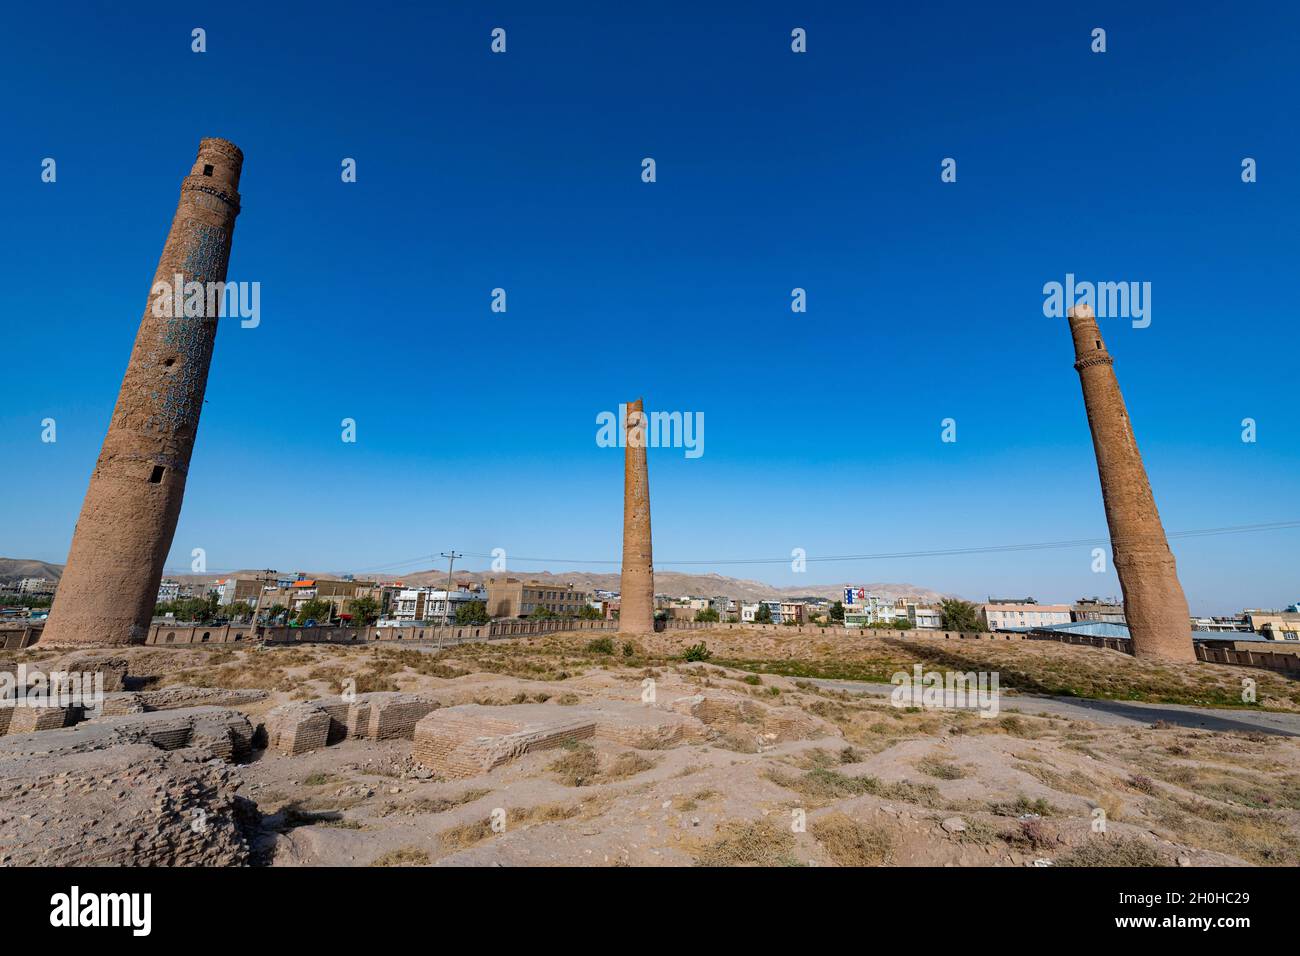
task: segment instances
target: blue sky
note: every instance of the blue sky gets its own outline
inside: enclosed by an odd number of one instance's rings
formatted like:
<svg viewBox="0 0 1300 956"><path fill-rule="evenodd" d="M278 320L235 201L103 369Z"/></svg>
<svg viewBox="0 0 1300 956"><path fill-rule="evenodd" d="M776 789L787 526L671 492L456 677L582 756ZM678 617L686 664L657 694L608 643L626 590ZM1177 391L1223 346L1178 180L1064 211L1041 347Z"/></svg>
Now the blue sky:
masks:
<svg viewBox="0 0 1300 956"><path fill-rule="evenodd" d="M203 546L211 568L366 569L448 549L558 559L511 570L616 569L621 535L621 451L596 447L596 415L641 394L650 408L704 413L705 455L651 450L652 515L660 567L676 561L883 553L1105 537L1104 511L1067 328L1042 314L1042 284L1066 277L1152 283L1151 327L1102 321L1168 531L1300 519L1300 433L1296 381L1297 11L1285 3L1227 10L1192 4L930 5L758 4L564 4L392 5L151 4L13 6L0 33L0 83L6 146L0 153L5 371L0 377L0 555L63 561L184 176L202 135L227 136L247 154L229 279L262 283L261 326L221 328L170 568ZM1089 546L1058 550L842 563L689 566L782 584L903 580L974 598L1011 593L1062 601L1120 590L1113 574L1093 574ZM1300 600L1299 529L1172 541L1193 611L1217 612ZM790 312L791 288L807 288L808 313ZM790 52L791 28L808 30L808 53ZM507 29L507 54L489 52L490 30ZM42 158L58 160L58 183L40 182ZM508 313L489 311L492 288L507 289ZM1242 158L1258 160L1258 183L1241 183ZM190 52L193 27L207 29L208 53ZM357 159L358 182L340 182L342 158ZM939 181L944 157L958 160L957 183ZM57 419L58 442L39 441L44 417ZM641 182L641 158L656 159L658 182ZM1089 51L1095 26L1107 29L1107 53ZM940 442L940 421L956 419L958 442ZM1258 421L1258 442L1241 442L1242 418ZM357 420L357 443L340 441L342 418Z"/></svg>

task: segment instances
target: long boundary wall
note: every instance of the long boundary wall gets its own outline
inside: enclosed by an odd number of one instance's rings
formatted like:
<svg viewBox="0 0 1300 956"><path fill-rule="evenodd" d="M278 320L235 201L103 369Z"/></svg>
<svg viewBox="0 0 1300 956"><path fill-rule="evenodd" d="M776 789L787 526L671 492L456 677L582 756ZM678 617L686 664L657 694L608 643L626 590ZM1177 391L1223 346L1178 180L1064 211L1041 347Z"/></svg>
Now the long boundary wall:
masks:
<svg viewBox="0 0 1300 956"><path fill-rule="evenodd" d="M417 625L394 627L325 627L295 628L284 626L225 625L219 626L154 624L144 642L149 645L168 646L262 642L275 644L320 643L340 644L395 643L450 645L567 631L615 631L618 622L599 620L505 620L477 626L433 626Z"/></svg>

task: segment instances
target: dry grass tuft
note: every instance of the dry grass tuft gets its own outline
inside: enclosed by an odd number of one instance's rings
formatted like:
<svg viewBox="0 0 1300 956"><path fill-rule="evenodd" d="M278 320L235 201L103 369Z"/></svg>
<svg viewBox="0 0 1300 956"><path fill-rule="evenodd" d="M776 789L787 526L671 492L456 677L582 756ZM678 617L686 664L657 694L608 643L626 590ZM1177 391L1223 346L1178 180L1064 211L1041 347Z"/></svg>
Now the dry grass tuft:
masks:
<svg viewBox="0 0 1300 956"><path fill-rule="evenodd" d="M879 866L887 862L893 850L893 840L888 831L881 827L854 820L842 813L834 812L811 823L811 832L822 844L829 856L838 866Z"/></svg>

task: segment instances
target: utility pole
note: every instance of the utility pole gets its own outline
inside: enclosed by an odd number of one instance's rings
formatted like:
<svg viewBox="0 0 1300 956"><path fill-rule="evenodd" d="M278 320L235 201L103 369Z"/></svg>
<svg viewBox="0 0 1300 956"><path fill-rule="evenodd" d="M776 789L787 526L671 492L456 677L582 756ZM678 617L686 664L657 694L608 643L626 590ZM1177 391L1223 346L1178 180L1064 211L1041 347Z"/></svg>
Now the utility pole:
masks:
<svg viewBox="0 0 1300 956"><path fill-rule="evenodd" d="M443 621L442 628L439 633L438 649L441 650L443 638L448 622L454 561L464 555L454 551L444 552L440 556L447 558L449 562L447 585L445 593Z"/></svg>

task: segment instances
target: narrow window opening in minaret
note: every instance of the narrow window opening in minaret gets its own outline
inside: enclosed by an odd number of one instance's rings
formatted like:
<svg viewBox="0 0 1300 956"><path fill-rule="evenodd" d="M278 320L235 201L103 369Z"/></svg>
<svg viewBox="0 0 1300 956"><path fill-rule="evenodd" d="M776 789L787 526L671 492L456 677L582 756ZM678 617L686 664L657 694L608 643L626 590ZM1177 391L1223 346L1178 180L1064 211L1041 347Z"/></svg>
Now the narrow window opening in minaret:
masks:
<svg viewBox="0 0 1300 956"><path fill-rule="evenodd" d="M1102 344L1100 340L1095 340L1096 349L1099 350L1102 348Z"/></svg>
<svg viewBox="0 0 1300 956"><path fill-rule="evenodd" d="M213 165L207 164L203 168L203 175L207 177L211 177L213 175L214 169Z"/></svg>
<svg viewBox="0 0 1300 956"><path fill-rule="evenodd" d="M154 465L149 481L154 484L160 484L165 473L165 467L160 465Z"/></svg>

